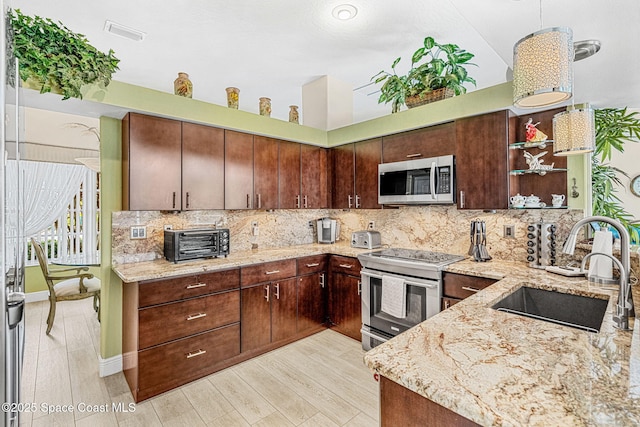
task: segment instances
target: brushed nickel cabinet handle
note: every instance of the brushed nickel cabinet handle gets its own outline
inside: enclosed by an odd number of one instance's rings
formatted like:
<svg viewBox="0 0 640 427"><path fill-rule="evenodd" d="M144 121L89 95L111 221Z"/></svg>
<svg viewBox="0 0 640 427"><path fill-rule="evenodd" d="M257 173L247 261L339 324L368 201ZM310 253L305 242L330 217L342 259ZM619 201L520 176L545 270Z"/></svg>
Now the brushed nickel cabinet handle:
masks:
<svg viewBox="0 0 640 427"><path fill-rule="evenodd" d="M172 197L172 207L175 208L176 206L176 193L174 190Z"/></svg>
<svg viewBox="0 0 640 427"><path fill-rule="evenodd" d="M360 201L360 197L361 196L357 195L355 197L355 208L357 209L361 207Z"/></svg>
<svg viewBox="0 0 640 427"><path fill-rule="evenodd" d="M481 290L479 289L469 287L463 286L461 289L472 292L478 292Z"/></svg>
<svg viewBox="0 0 640 427"><path fill-rule="evenodd" d="M246 207L249 208L250 208L250 196L251 195L247 194L246 201Z"/></svg>
<svg viewBox="0 0 640 427"><path fill-rule="evenodd" d="M275 295L276 299L280 300L279 296L280 298L279 291L279 283L276 283L275 286Z"/></svg>
<svg viewBox="0 0 640 427"><path fill-rule="evenodd" d="M296 195L296 203L295 201L296 208L300 208L301 206L301 202L300 195Z"/></svg>
<svg viewBox="0 0 640 427"><path fill-rule="evenodd" d="M202 287L206 287L207 286L206 283L197 283L199 284L195 284L186 286L186 289L193 289Z"/></svg>
<svg viewBox="0 0 640 427"><path fill-rule="evenodd" d="M268 271L264 273L267 275L275 274L280 272L280 270L274 270L272 271Z"/></svg>
<svg viewBox="0 0 640 427"><path fill-rule="evenodd" d="M307 195L304 195L303 199L304 201L304 208L308 208L308 199Z"/></svg>
<svg viewBox="0 0 640 427"><path fill-rule="evenodd" d="M450 302L447 300L445 300L444 303L444 308L447 309L450 307Z"/></svg>
<svg viewBox="0 0 640 427"><path fill-rule="evenodd" d="M348 208L350 209L352 206L352 201L353 197L350 195L348 195Z"/></svg>
<svg viewBox="0 0 640 427"><path fill-rule="evenodd" d="M464 191L460 191L460 208L464 208L465 206L465 193Z"/></svg>
<svg viewBox="0 0 640 427"><path fill-rule="evenodd" d="M346 264L340 264L339 267L351 269L353 266L354 265Z"/></svg>
<svg viewBox="0 0 640 427"><path fill-rule="evenodd" d="M271 286L267 285L265 287L265 298L268 303L269 301L269 299L270 287Z"/></svg>
<svg viewBox="0 0 640 427"><path fill-rule="evenodd" d="M325 288L325 274L323 273L321 274L320 275L320 284L321 288Z"/></svg>
<svg viewBox="0 0 640 427"><path fill-rule="evenodd" d="M311 267L315 267L321 265L318 263L313 263L309 264L306 264L306 267L311 268Z"/></svg>
<svg viewBox="0 0 640 427"><path fill-rule="evenodd" d="M185 319L188 321L195 320L197 319L206 317L208 315L205 313L199 313L194 315L190 315Z"/></svg>
<svg viewBox="0 0 640 427"><path fill-rule="evenodd" d="M423 155L420 153L413 153L415 154L410 154L406 155L406 158L411 158L420 157Z"/></svg>
<svg viewBox="0 0 640 427"><path fill-rule="evenodd" d="M261 195L259 192L257 195L257 205L258 209L261 209Z"/></svg>
<svg viewBox="0 0 640 427"><path fill-rule="evenodd" d="M362 289L362 284L361 280L358 280L358 295L361 295Z"/></svg>
<svg viewBox="0 0 640 427"><path fill-rule="evenodd" d="M186 192L186 208L189 208L190 207L189 192Z"/></svg>
<svg viewBox="0 0 640 427"><path fill-rule="evenodd" d="M189 352L186 356L187 360L188 359L205 354L206 352L206 350L199 349L198 351L194 352Z"/></svg>

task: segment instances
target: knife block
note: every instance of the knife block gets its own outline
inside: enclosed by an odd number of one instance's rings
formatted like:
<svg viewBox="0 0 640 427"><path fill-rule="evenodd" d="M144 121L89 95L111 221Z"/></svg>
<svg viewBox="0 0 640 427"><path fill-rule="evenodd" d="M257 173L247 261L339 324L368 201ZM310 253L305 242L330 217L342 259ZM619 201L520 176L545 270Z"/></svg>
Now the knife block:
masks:
<svg viewBox="0 0 640 427"><path fill-rule="evenodd" d="M527 259L530 267L544 269L548 266L552 266L556 265L556 225L552 223L539 222L528 225L527 230Z"/></svg>

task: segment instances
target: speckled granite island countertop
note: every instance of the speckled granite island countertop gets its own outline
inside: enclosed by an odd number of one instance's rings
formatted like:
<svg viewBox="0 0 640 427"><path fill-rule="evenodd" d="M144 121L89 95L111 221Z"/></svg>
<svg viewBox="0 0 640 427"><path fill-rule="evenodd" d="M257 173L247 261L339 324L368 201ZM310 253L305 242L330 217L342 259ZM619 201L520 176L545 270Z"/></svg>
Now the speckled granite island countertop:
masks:
<svg viewBox="0 0 640 427"><path fill-rule="evenodd" d="M618 292L592 286L584 279L569 278L529 268L525 264L496 261L477 263L466 260L448 266L445 271L503 279L365 354L365 362L371 370L481 425L520 426L640 426L640 325L632 332L617 331L613 326L612 315ZM490 306L522 285L587 295L608 294L610 298L601 331L597 334L494 310ZM633 294L636 307L640 307L640 293L634 285Z"/></svg>
<svg viewBox="0 0 640 427"><path fill-rule="evenodd" d="M194 260L176 263L170 262L165 259L124 264L113 264L112 269L120 278L124 282L130 283L134 282L180 276L220 270L273 261L328 253L338 255L354 257L361 253L369 252L372 250L353 248L344 242L334 244L315 244L292 246L283 248L267 249L233 252L227 257L199 260Z"/></svg>

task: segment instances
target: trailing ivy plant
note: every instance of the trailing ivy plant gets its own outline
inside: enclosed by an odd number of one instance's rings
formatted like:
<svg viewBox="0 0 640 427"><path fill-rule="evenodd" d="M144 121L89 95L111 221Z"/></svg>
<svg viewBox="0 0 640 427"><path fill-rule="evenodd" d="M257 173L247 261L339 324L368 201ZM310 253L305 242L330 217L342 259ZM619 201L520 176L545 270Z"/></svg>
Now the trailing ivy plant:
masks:
<svg viewBox="0 0 640 427"><path fill-rule="evenodd" d="M9 48L14 56L18 58L20 79L24 81L33 80L40 88L41 93L56 91L62 94L64 100L71 97L82 98L81 87L87 84L96 84L102 88L108 86L119 62L111 48L107 54L97 51L82 34L74 33L60 22L57 23L48 18L23 15L19 9L8 10L10 39L12 43Z"/></svg>
<svg viewBox="0 0 640 427"><path fill-rule="evenodd" d="M622 201L617 194L618 188L623 186L618 174L629 177L625 172L605 162L611 159L612 151L624 152L624 142L640 140L640 119L636 118L637 112L628 113L626 108L595 109L596 144L595 151L592 157L592 214L609 217L617 220L629 231L632 243L640 243L639 230L629 223L634 220L633 215L627 212L622 205Z"/></svg>

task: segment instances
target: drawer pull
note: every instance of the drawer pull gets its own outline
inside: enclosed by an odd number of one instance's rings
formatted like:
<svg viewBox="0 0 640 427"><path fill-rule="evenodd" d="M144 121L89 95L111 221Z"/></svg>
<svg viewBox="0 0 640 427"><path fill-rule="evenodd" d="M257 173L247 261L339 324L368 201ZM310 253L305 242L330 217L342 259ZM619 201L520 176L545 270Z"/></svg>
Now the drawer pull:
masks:
<svg viewBox="0 0 640 427"><path fill-rule="evenodd" d="M319 263L312 263L310 264L306 264L306 266L307 268L316 267L320 265Z"/></svg>
<svg viewBox="0 0 640 427"><path fill-rule="evenodd" d="M274 270L272 271L268 271L264 273L267 275L275 274L280 272L280 270Z"/></svg>
<svg viewBox="0 0 640 427"><path fill-rule="evenodd" d="M462 287L461 289L472 292L478 292L481 290L479 289L468 287L464 286L466 287Z"/></svg>
<svg viewBox="0 0 640 427"><path fill-rule="evenodd" d="M275 286L275 295L276 299L280 300L279 283L276 283Z"/></svg>
<svg viewBox="0 0 640 427"><path fill-rule="evenodd" d="M199 284L195 284L186 286L186 289L193 289L202 287L206 287L207 286L206 283L197 283Z"/></svg>
<svg viewBox="0 0 640 427"><path fill-rule="evenodd" d="M271 285L266 285L264 289L265 289L265 298L267 302L269 302L270 286Z"/></svg>
<svg viewBox="0 0 640 427"><path fill-rule="evenodd" d="M347 264L340 264L339 267L350 269L354 266L353 265Z"/></svg>
<svg viewBox="0 0 640 427"><path fill-rule="evenodd" d="M320 275L320 284L321 288L324 288L325 286L325 274L323 273L321 274Z"/></svg>
<svg viewBox="0 0 640 427"><path fill-rule="evenodd" d="M423 155L420 153L413 153L415 154L410 154L406 155L406 158L411 158L420 157Z"/></svg>
<svg viewBox="0 0 640 427"><path fill-rule="evenodd" d="M188 359L205 354L206 352L206 350L203 350L201 349L197 351L192 353L193 352L189 352L186 356L187 360Z"/></svg>
<svg viewBox="0 0 640 427"><path fill-rule="evenodd" d="M188 321L194 320L205 317L208 315L205 313L199 313L194 315L190 315L185 319Z"/></svg>

